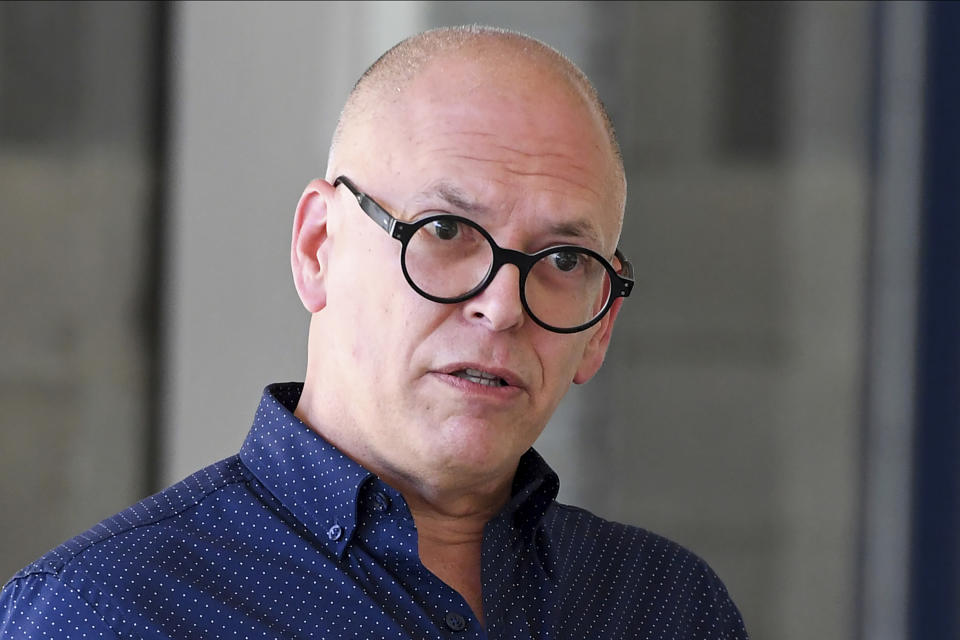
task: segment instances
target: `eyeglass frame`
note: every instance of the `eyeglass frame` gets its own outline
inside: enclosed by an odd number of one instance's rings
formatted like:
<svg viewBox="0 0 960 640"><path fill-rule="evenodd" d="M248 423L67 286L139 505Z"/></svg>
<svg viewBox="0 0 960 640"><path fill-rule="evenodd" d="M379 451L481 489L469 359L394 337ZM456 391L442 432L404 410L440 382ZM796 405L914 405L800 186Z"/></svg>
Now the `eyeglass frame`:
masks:
<svg viewBox="0 0 960 640"><path fill-rule="evenodd" d="M362 191L346 176L340 175L332 183L334 188L342 184L351 192L364 212L393 238L401 242L400 264L404 276L411 288L424 298L442 304L455 304L473 298L487 288L494 279L502 266L510 263L518 268L520 299L525 312L536 324L547 330L562 334L578 333L591 327L600 321L608 312L617 298L630 296L634 283L632 266L618 247L614 255L621 265L622 272L617 272L607 259L592 249L577 245L555 245L531 254L499 246L486 229L474 221L454 214L444 213L433 215L411 222L404 222L394 217L381 205ZM437 219L452 220L463 223L480 232L492 249L492 260L488 272L479 284L464 294L450 298L435 296L426 292L416 284L408 272L405 258L409 242L420 228ZM584 253L595 259L606 269L611 281L611 290L603 308L587 323L570 328L559 328L547 324L533 313L526 299L525 287L526 279L535 263L546 256L564 250L572 250Z"/></svg>

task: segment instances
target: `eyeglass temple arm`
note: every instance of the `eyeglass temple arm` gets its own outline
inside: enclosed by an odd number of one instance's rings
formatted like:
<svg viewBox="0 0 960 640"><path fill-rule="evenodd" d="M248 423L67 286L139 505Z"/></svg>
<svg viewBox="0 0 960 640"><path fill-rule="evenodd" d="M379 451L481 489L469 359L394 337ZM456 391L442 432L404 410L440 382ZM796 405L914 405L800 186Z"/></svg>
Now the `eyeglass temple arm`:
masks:
<svg viewBox="0 0 960 640"><path fill-rule="evenodd" d="M613 294L618 297L626 297L630 295L634 284L632 264L628 261L618 247L615 252L615 256L620 264L620 271L617 275L619 279L618 284L620 290Z"/></svg>
<svg viewBox="0 0 960 640"><path fill-rule="evenodd" d="M372 200L364 194L360 192L350 180L344 176L340 176L334 182L334 188L339 184L343 184L354 196L357 200L360 207L367 215L392 236L396 225L399 221L381 208Z"/></svg>
<svg viewBox="0 0 960 640"><path fill-rule="evenodd" d="M621 251L618 247L615 251L615 256L621 264L621 269L619 275L624 279L629 280L632 284L634 277L632 264L630 262Z"/></svg>

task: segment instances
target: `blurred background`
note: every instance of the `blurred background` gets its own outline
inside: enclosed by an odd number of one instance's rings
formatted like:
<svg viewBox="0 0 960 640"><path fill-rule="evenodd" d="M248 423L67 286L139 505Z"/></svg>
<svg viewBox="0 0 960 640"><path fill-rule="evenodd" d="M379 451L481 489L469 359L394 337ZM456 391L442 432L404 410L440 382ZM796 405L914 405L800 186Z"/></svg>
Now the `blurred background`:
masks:
<svg viewBox="0 0 960 640"><path fill-rule="evenodd" d="M357 76L384 50L410 34L434 26L478 22L522 30L562 50L591 76L617 127L629 178L628 211L621 245L636 266L638 285L620 317L606 366L590 384L574 389L537 445L561 476L561 499L668 536L702 555L724 579L754 638L960 639L960 373L960 227L960 132L960 10L938 3L562 3L490 2L292 3L39 3L0 2L0 570L2 581L43 552L149 493L238 450L266 383L303 378L308 319L291 284L288 255L293 209L305 184L325 171L326 148L342 103Z"/></svg>

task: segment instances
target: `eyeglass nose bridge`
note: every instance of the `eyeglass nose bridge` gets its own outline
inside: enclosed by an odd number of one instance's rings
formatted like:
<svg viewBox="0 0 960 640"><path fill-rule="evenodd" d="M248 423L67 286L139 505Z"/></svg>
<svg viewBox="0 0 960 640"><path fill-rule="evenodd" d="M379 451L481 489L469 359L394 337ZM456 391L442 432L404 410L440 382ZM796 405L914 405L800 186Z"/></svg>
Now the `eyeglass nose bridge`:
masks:
<svg viewBox="0 0 960 640"><path fill-rule="evenodd" d="M486 238L492 249L493 256L491 266L480 284L458 298L458 301L466 301L482 293L493 281L502 267L511 264L518 268L519 276L518 280L520 300L527 314L533 316L527 304L524 288L526 280L533 266L537 262L537 258L519 251L500 247L492 238Z"/></svg>

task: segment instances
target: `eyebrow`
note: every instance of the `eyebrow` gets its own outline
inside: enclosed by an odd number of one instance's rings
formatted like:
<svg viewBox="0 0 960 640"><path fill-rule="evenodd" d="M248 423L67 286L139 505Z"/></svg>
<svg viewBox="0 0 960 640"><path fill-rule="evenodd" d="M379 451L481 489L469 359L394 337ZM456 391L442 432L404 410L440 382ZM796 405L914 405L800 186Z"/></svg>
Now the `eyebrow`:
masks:
<svg viewBox="0 0 960 640"><path fill-rule="evenodd" d="M596 232L595 227L584 220L577 220L579 221L551 223L548 228L551 235L568 236L592 242L597 250L602 247L602 243Z"/></svg>
<svg viewBox="0 0 960 640"><path fill-rule="evenodd" d="M489 213L490 207L474 200L464 191L455 185L444 180L436 183L422 193L419 199L428 200L434 197L439 198L455 209L470 214L484 214ZM585 240L592 243L598 248L603 244L594 226L586 220L550 222L545 230L546 235L566 236Z"/></svg>
<svg viewBox="0 0 960 640"><path fill-rule="evenodd" d="M489 207L473 200L462 190L458 187L448 182L438 182L422 194L426 198L436 197L444 201L454 208L467 213L483 214L489 212Z"/></svg>

